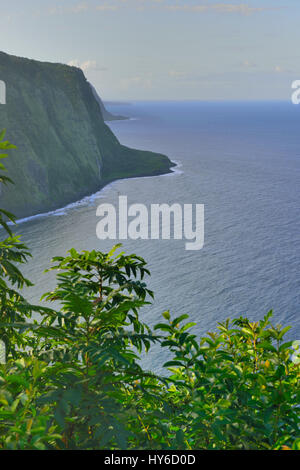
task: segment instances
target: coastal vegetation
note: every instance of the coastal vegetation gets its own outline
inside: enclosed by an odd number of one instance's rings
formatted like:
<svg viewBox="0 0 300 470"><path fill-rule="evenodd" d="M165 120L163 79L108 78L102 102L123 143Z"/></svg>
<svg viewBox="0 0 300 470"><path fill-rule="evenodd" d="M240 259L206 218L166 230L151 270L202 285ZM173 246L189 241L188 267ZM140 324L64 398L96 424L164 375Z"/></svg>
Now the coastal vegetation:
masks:
<svg viewBox="0 0 300 470"><path fill-rule="evenodd" d="M144 259L134 254L126 255L117 245L108 253L70 250L65 257L54 257L51 269L57 271L57 284L54 290L43 295L45 300L55 302L56 309L30 304L21 293L23 288L32 284L23 276L20 267L27 262L30 252L18 237L14 236L8 221L14 222L14 216L5 210L1 210L0 273L0 337L5 355L0 366L0 449L188 449L234 450L243 449L280 450L285 449L300 450L299 425L299 367L298 342L284 340L289 328L271 324L272 311L257 322L243 317L219 323L216 330L200 338L192 332L194 325L185 314L174 319L168 310L163 313L161 322L151 328L144 323L139 312L154 296L147 287L146 279L150 274ZM166 358L161 373L145 370L140 354L149 353L154 344L161 349L160 356ZM13 146L0 135L1 162ZM0 176L1 185L11 184L11 180L5 175Z"/></svg>

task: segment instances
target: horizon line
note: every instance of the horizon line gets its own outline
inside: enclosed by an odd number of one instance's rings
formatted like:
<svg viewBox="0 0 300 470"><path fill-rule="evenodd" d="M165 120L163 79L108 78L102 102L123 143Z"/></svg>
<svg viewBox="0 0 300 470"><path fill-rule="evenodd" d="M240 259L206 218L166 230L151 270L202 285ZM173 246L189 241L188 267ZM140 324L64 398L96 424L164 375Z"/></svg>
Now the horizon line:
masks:
<svg viewBox="0 0 300 470"><path fill-rule="evenodd" d="M178 99L163 99L157 98L153 99L131 98L133 99L103 98L102 96L102 100L104 103L125 104L129 104L132 102L174 102L172 103L179 102L194 102L217 103L273 103L280 102L289 103L293 104L290 99L286 98L286 99L281 98L265 99L202 99L198 98Z"/></svg>

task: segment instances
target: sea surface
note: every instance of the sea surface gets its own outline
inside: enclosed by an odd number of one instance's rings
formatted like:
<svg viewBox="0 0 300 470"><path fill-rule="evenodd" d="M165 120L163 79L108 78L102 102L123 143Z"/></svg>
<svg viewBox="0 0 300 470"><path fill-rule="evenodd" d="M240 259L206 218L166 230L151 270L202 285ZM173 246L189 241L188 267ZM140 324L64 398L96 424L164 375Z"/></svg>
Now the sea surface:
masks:
<svg viewBox="0 0 300 470"><path fill-rule="evenodd" d="M147 260L152 274L147 285L156 292L154 304L142 310L141 317L151 325L161 320L162 312L169 309L172 315L189 314L192 321L198 322L193 331L200 335L216 328L217 323L229 317L247 316L255 320L261 319L271 308L274 312L274 322L293 326L287 337L300 339L300 277L299 273L300 255L300 220L299 216L300 196L300 106L282 102L241 102L237 103L197 102L134 102L107 106L110 112L130 117L130 120L108 123L111 129L124 145L164 153L178 164L173 174L161 176L120 180L111 184L92 197L46 216L30 219L20 224L17 230L31 249L33 258L22 271L36 284L25 293L31 302L38 302L41 294L52 289L56 283L53 274L43 274L53 256L62 255L70 248L108 250L115 243L109 240L101 241L96 238L96 209L99 203L109 202L118 207L118 195L128 195L128 203L141 203L149 207L153 203L205 204L205 247L199 251L186 251L184 240L123 240L123 247L128 253L135 252ZM159 370L165 359L156 347L145 360L152 369Z"/></svg>

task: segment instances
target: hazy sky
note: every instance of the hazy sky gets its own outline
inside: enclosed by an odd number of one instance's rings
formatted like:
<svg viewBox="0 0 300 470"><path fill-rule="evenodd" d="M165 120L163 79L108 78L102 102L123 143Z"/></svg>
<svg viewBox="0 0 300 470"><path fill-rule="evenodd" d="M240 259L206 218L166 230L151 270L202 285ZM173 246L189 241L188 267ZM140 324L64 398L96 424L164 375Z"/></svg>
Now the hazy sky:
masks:
<svg viewBox="0 0 300 470"><path fill-rule="evenodd" d="M291 81L300 78L300 0L82 0L0 0L1 12L1 50L16 55L54 62L62 62L81 66L89 80L93 82L103 98L119 100L147 99L289 99L291 94Z"/></svg>

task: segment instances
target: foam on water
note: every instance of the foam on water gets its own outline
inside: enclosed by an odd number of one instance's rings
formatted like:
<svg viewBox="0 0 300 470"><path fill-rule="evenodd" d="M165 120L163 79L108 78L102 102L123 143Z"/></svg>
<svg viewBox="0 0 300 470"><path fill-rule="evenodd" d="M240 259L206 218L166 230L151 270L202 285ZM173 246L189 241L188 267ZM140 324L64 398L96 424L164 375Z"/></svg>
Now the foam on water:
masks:
<svg viewBox="0 0 300 470"><path fill-rule="evenodd" d="M87 206L94 205L95 201L105 197L104 193L110 189L119 179L106 185L102 189L95 193L91 195L85 197L73 203L71 203L61 208L51 211L34 215L17 220L16 223L20 224L24 223L40 218L55 216L59 216L58 217L67 215L67 212L71 210L76 209L83 206ZM178 169L182 166L182 164L173 160L172 163L176 163L176 167L172 167L171 172L160 176L166 176L182 174L183 172ZM134 179L149 178L149 175L144 177L124 178L124 180L130 179ZM8 222L9 225L14 225L12 222Z"/></svg>

